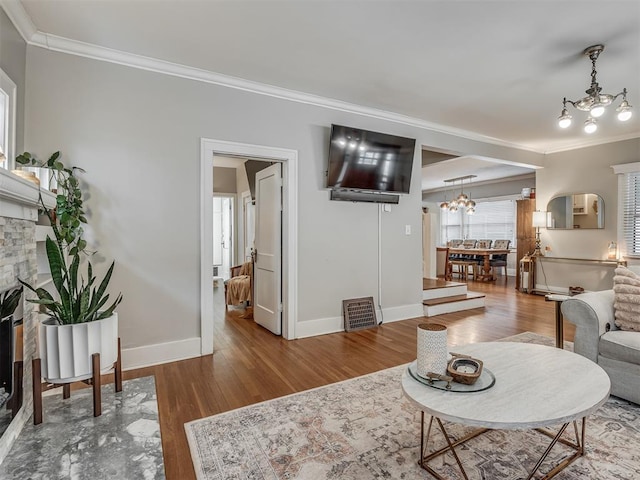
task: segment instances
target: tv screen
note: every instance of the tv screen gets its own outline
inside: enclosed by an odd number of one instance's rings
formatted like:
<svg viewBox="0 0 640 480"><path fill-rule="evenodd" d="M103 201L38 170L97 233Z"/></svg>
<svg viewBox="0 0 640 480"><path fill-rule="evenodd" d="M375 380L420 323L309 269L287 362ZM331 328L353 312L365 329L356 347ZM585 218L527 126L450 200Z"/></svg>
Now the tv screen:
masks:
<svg viewBox="0 0 640 480"><path fill-rule="evenodd" d="M409 193L415 146L415 139L407 138L338 125L332 125L330 141L327 182L327 187L337 189L347 189L393 193Z"/></svg>

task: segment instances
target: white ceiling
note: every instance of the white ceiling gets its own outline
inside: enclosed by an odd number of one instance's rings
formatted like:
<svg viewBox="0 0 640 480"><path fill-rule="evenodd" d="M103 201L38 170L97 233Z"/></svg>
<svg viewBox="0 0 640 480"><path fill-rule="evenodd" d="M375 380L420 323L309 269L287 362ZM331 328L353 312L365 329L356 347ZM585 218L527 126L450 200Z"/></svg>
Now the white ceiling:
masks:
<svg viewBox="0 0 640 480"><path fill-rule="evenodd" d="M444 180L454 179L469 175L475 175L474 179L464 180L464 185L487 183L508 177L513 177L530 174L536 170L521 165L506 163L496 160L475 156L462 156L440 161L436 163L422 167L422 191L446 190L455 185L459 187L461 182L445 183Z"/></svg>
<svg viewBox="0 0 640 480"><path fill-rule="evenodd" d="M546 152L640 136L640 0L434 1L252 1L158 0L136 1L112 0L21 0L37 31L274 86L404 115L430 123L440 129L462 131L541 152ZM627 123L619 124L610 111L599 122L599 131L588 137L578 125L587 117L581 112L573 112L577 124L565 131L556 127L564 96L579 99L589 85L590 61L580 53L585 47L599 43L607 45L598 62L598 80L604 92L616 94L626 87L636 115Z"/></svg>

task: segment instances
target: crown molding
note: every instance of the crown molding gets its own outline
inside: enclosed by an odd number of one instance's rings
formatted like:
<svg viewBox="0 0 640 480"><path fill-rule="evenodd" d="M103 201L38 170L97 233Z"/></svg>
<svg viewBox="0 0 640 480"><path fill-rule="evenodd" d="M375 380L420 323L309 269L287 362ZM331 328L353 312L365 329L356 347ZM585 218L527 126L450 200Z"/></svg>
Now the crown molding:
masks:
<svg viewBox="0 0 640 480"><path fill-rule="evenodd" d="M19 0L0 0L0 5L25 41L29 44L34 34L38 31L35 25Z"/></svg>
<svg viewBox="0 0 640 480"><path fill-rule="evenodd" d="M631 133L612 137L603 140L593 139L587 141L565 145L556 149L550 149L543 152L545 155L559 153L578 149L591 147L628 140L640 138L640 132Z"/></svg>
<svg viewBox="0 0 640 480"><path fill-rule="evenodd" d="M520 144L462 129L430 122L417 118L383 110L354 104L338 100L243 79L183 65L87 43L39 31L19 0L0 0L0 4L25 41L30 45L54 51L88 58L206 83L296 102L369 117L475 141L542 154L554 153L639 137L632 134L600 142L596 140L588 143L583 142L572 144L549 150L524 144Z"/></svg>
<svg viewBox="0 0 640 480"><path fill-rule="evenodd" d="M515 143L465 130L433 123L417 118L307 93L252 81L170 62L95 45L37 31L28 44L58 52L70 54L187 79L207 83L286 100L360 115L424 129L434 132L460 137L470 140L539 153L543 152Z"/></svg>

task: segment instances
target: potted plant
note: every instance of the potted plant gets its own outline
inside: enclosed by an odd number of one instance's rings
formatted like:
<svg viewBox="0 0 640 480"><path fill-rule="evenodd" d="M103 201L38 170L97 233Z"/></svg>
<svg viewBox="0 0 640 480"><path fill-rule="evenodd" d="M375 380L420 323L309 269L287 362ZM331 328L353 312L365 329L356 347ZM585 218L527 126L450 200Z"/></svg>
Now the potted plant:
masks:
<svg viewBox="0 0 640 480"><path fill-rule="evenodd" d="M118 356L118 321L115 309L122 299L120 293L112 303L108 304L110 296L106 291L114 268L113 261L100 283L94 273L90 259L81 260L81 255L86 255L86 241L82 238L83 230L82 225L86 223L83 207L83 198L76 173L84 171L76 167L67 168L60 160L60 153L56 152L45 162L41 163L27 152L15 158L18 163L34 165L50 169L58 184L55 213L48 209L41 198L40 207L49 219L55 238L47 237L45 247L55 293L51 294L47 289L35 287L23 281L19 281L37 296L27 301L41 305L50 318L41 322L39 330L39 349L43 378L51 383L68 383L92 377L91 355L100 352L100 368L103 372L112 368ZM86 276L82 274L80 265L86 261Z"/></svg>

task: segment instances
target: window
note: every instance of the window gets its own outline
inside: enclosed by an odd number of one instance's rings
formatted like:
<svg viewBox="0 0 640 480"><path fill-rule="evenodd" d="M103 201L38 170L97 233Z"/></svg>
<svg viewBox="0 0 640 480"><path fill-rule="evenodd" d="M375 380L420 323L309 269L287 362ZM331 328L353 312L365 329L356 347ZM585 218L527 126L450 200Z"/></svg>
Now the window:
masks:
<svg viewBox="0 0 640 480"><path fill-rule="evenodd" d="M449 240L466 238L475 239L511 239L511 244L515 246L515 239L516 206L515 198L503 199L496 200L476 200L476 211L474 215L467 215L463 209L453 213L449 211L441 211L441 244L445 245Z"/></svg>
<svg viewBox="0 0 640 480"><path fill-rule="evenodd" d="M1 68L0 71L0 148L3 153L3 158L0 158L0 167L5 169L13 167L13 160L15 156L15 124L16 86Z"/></svg>
<svg viewBox="0 0 640 480"><path fill-rule="evenodd" d="M624 173L619 177L620 189L620 201L619 209L621 213L621 234L623 246L621 250L626 256L633 257L640 257L640 171Z"/></svg>

